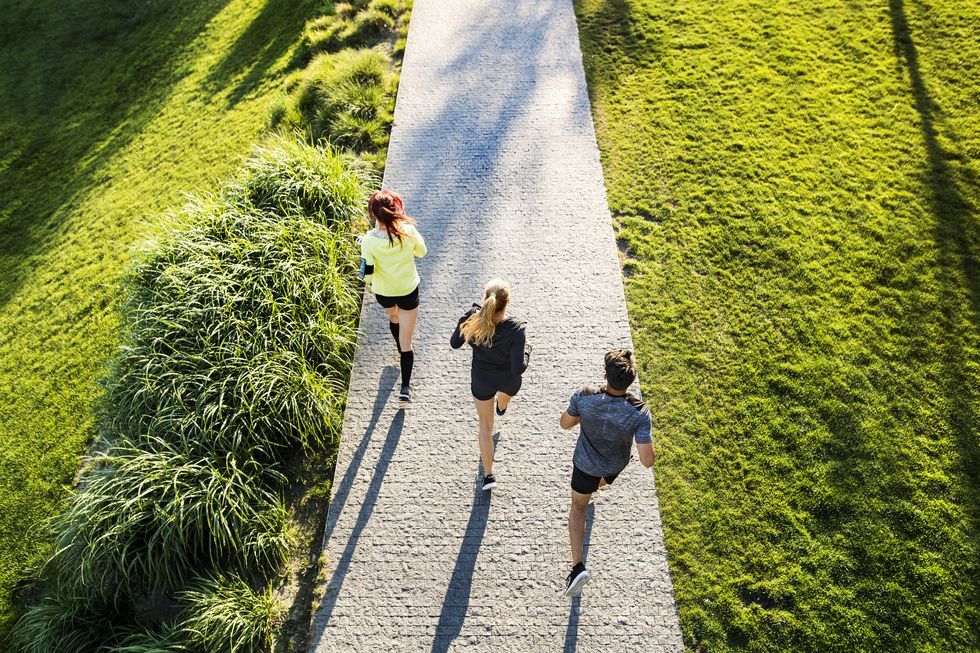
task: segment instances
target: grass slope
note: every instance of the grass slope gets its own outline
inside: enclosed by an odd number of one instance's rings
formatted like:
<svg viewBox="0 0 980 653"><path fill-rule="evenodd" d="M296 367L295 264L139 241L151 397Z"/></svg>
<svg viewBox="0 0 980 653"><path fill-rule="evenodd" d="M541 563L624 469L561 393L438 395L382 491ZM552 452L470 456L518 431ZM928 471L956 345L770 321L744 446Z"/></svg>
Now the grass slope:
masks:
<svg viewBox="0 0 980 653"><path fill-rule="evenodd" d="M668 550L686 644L698 651L975 651L980 649L980 460L976 418L980 372L978 234L980 119L980 5L962 0L853 2L846 0L577 0L578 16L611 209L619 225L632 326L642 366L641 378L659 433L657 475Z"/></svg>
<svg viewBox="0 0 980 653"><path fill-rule="evenodd" d="M95 382L118 342L117 284L133 244L144 238L154 216L181 202L182 190L206 190L236 168L261 131L278 84L306 20L319 4L313 0L152 0L131 5L83 0L29 2L6 0L0 10L0 141L0 296L0 450L0 637L11 621L11 592L18 580L50 551L45 520L57 511L72 484L83 451L93 432L92 403L96 395Z"/></svg>

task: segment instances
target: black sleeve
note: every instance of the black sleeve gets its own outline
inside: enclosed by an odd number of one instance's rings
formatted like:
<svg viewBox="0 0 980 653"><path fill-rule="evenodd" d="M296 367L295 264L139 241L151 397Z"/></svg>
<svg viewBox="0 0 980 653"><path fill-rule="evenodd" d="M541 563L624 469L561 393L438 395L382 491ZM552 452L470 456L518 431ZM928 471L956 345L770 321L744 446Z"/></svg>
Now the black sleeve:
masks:
<svg viewBox="0 0 980 653"><path fill-rule="evenodd" d="M466 342L460 330L462 325L475 311L475 309L470 309L459 319L456 327L451 337L450 342L452 348L458 349Z"/></svg>
<svg viewBox="0 0 980 653"><path fill-rule="evenodd" d="M510 357L510 365L512 374L522 374L526 371L528 362L525 355L526 336L524 326L520 325L511 346Z"/></svg>

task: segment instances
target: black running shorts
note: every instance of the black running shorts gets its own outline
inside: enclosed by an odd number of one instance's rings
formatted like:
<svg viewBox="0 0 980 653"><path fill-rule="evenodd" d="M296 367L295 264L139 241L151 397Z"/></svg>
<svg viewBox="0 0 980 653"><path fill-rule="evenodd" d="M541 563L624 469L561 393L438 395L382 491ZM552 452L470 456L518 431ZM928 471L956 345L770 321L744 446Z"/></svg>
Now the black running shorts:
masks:
<svg viewBox="0 0 980 653"><path fill-rule="evenodd" d="M498 391L513 397L519 392L522 384L522 376L518 374L502 373L486 373L473 369L471 377L471 391L475 399L483 401L493 399Z"/></svg>
<svg viewBox="0 0 980 653"><path fill-rule="evenodd" d="M608 475L601 477L594 476L587 474L573 464L573 472L571 482L571 488L576 492L582 494L593 494L599 487L600 482L604 477L607 484L612 484L619 474Z"/></svg>
<svg viewBox="0 0 980 653"><path fill-rule="evenodd" d="M388 309L396 306L402 310L412 310L418 307L420 303L419 298L419 287L417 286L411 293L401 296L388 296L375 294L375 298L383 308Z"/></svg>

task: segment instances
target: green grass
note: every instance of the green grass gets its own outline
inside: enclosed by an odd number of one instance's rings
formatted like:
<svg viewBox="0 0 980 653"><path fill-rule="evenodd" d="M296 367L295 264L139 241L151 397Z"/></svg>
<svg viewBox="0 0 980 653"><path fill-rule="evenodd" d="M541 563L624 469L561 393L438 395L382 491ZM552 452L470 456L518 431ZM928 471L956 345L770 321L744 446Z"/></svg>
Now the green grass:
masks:
<svg viewBox="0 0 980 653"><path fill-rule="evenodd" d="M129 5L82 0L64 2L7 0L0 9L0 141L0 343L0 555L0 637L10 624L13 587L51 551L45 521L63 505L94 429L92 406L106 362L119 341L118 282L134 244L145 238L164 209L181 203L184 190L205 191L236 168L265 126L268 110L306 22L320 4L314 0L209 0L149 1Z"/></svg>
<svg viewBox="0 0 980 653"><path fill-rule="evenodd" d="M980 5L963 0L923 3L907 0L791 2L787 0L578 0L576 4L610 205L619 229L628 301L644 393L653 410L659 454L656 468L667 546L686 645L697 651L980 651L980 448L976 416L980 386L980 238L978 232L980 129Z"/></svg>

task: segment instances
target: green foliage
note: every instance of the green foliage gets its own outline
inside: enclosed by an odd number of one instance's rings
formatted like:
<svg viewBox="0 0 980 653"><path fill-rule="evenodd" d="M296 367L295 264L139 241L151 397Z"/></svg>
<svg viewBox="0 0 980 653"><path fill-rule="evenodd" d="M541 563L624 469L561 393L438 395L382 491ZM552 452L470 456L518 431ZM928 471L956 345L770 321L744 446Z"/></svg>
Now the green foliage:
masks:
<svg viewBox="0 0 980 653"><path fill-rule="evenodd" d="M323 52L332 52L345 48L372 46L379 42L392 40L403 36L407 31L412 0L372 0L370 2L342 3L335 4L333 13L322 16L308 24L303 36L303 48L309 58Z"/></svg>
<svg viewBox="0 0 980 653"><path fill-rule="evenodd" d="M698 651L977 651L980 645L980 461L976 415L980 390L980 280L977 275L980 134L975 91L980 50L970 31L980 20L978 5L950 0L930 4L890 3L578 0L577 9L610 206L619 226L629 307L643 385L658 434L657 484L685 643Z"/></svg>
<svg viewBox="0 0 980 653"><path fill-rule="evenodd" d="M68 507L54 522L57 550L50 563L56 596L72 596L72 601L46 599L16 625L19 642L37 634L42 641L85 641L94 634L100 645L134 650L172 639L172 631L140 631L123 616L113 618L115 628L100 638L96 620L74 617L81 604L130 605L154 596L172 596L184 604L185 623L163 625L178 628L206 650L266 651L275 611L268 593L255 593L240 581L217 580L187 589L202 576L229 570L264 586L282 570L289 549L283 493L283 454L300 446L333 443L339 433L347 376L352 362L360 297L353 226L359 221L371 176L360 163L337 151L275 137L254 153L235 182L215 197L188 199L173 228L148 248L128 279L127 340L108 380L101 422L108 449L96 457ZM118 629L130 629L123 642Z"/></svg>
<svg viewBox="0 0 980 653"><path fill-rule="evenodd" d="M305 69L298 73L288 86L289 94L272 114L273 126L310 131L313 139L327 139L339 146L360 152L383 149L386 144L391 123L397 79L390 56L378 50L367 49L357 50L346 49L335 53L323 53L314 58Z"/></svg>
<svg viewBox="0 0 980 653"><path fill-rule="evenodd" d="M282 616L282 609L270 591L257 592L239 578L228 576L220 576L202 581L184 594L188 617L183 626L192 644L212 653L244 653L267 650L272 646L274 628Z"/></svg>
<svg viewBox="0 0 980 653"><path fill-rule="evenodd" d="M144 442L142 449L132 445L119 446L98 457L81 490L73 496L68 509L55 520L56 552L50 563L56 571L61 591L74 596L96 597L119 605L145 594L176 593L202 570L217 567L269 574L281 567L288 549L285 508L277 495L263 486L281 483L281 475L250 460L240 463L233 456L198 458L158 442ZM255 482L266 477L264 485Z"/></svg>
<svg viewBox="0 0 980 653"><path fill-rule="evenodd" d="M31 607L20 619L11 637L11 644L24 653L49 653L56 651L88 652L97 650L100 644L111 638L115 630L108 606L76 597L53 595L44 598L42 602Z"/></svg>
<svg viewBox="0 0 980 653"><path fill-rule="evenodd" d="M181 203L185 190L205 195L236 170L265 127L268 108L294 55L304 24L321 4L318 0L184 0L125 3L88 0L4 2L0 18L0 211L0 490L0 643L13 618L12 591L27 576L32 576L52 549L47 519L61 509L76 480L81 457L96 432L92 406L101 391L97 383L119 343L119 275L130 266L132 247L158 228L158 216Z"/></svg>

